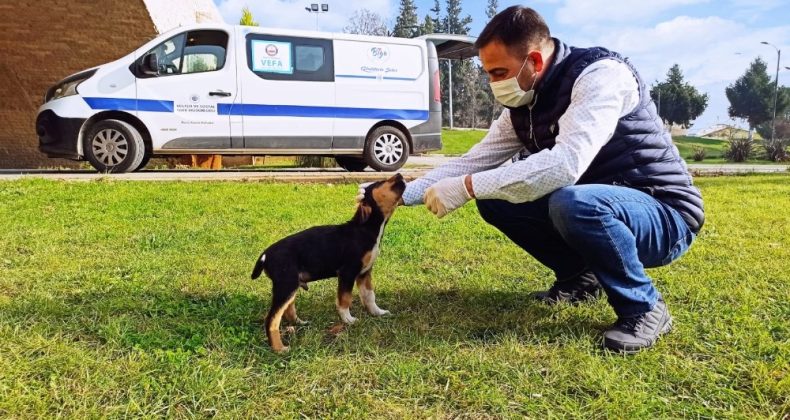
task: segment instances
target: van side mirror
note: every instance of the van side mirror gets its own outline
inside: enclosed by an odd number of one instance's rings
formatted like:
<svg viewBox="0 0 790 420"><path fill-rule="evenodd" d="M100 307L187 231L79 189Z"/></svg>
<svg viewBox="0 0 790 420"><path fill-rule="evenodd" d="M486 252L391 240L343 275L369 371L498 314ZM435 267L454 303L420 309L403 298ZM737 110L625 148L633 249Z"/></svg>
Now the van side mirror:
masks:
<svg viewBox="0 0 790 420"><path fill-rule="evenodd" d="M152 52L144 56L141 63L141 70L143 74L155 76L159 74L158 59L157 54Z"/></svg>

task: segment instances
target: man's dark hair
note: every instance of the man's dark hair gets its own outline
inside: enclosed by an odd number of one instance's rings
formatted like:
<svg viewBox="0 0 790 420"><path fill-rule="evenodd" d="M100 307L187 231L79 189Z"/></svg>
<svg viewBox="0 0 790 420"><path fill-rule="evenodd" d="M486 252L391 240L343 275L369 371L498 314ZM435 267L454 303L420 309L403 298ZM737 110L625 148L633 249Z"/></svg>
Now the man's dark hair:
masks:
<svg viewBox="0 0 790 420"><path fill-rule="evenodd" d="M532 8L515 5L507 8L493 17L483 30L475 43L475 47L479 49L494 41L500 41L512 52L525 56L530 48L540 47L551 36L548 26L542 17Z"/></svg>

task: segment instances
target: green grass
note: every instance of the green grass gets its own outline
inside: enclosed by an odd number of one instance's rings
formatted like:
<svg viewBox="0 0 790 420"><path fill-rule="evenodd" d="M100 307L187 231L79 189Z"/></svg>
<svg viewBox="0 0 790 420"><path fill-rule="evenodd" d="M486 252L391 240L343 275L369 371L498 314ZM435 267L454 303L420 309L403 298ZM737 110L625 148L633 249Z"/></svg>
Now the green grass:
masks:
<svg viewBox="0 0 790 420"><path fill-rule="evenodd" d="M689 163L704 163L717 164L730 163L723 158L723 152L727 141L722 140L688 136L677 136L672 139L678 148L681 156ZM487 132L483 130L454 130L444 129L442 133L443 149L431 153L455 156L461 155L465 153L483 138ZM706 150L706 158L701 162L694 162L692 158L694 145L702 147ZM751 164L774 164L776 163L762 159L753 159L744 163Z"/></svg>
<svg viewBox="0 0 790 420"><path fill-rule="evenodd" d="M441 150L429 152L433 154L456 155L461 155L465 153L485 136L487 132L486 130L458 130L442 129L442 142L443 146Z"/></svg>
<svg viewBox="0 0 790 420"><path fill-rule="evenodd" d="M693 162L692 156L694 151L694 146L702 147L706 152L706 156L704 162L695 162L698 163L703 163L707 161L719 159L723 161L723 153L726 145L726 141L722 140L688 136L678 136L673 137L673 141L678 148L681 156L689 162Z"/></svg>
<svg viewBox="0 0 790 420"><path fill-rule="evenodd" d="M357 300L351 310L361 320L335 339L326 334L336 320L334 279L316 283L297 297L299 316L312 322L290 338L292 353L280 357L269 352L261 326L271 293L269 280L251 281L248 274L261 249L285 235L313 225L342 222L351 216L356 185L303 185L252 183L59 182L30 180L0 183L0 418L99 417L334 417L413 418L436 417L581 417L586 418L779 417L790 412L790 211L790 175L698 178L707 206L708 222L688 255L668 267L650 270L673 313L678 328L651 350L629 358L599 352L600 334L615 317L604 301L582 306L548 307L530 300L529 293L549 286L552 275L479 218L472 204L439 221L421 207L399 209L389 225L374 273L379 305L394 312L392 317L373 318L363 313Z"/></svg>

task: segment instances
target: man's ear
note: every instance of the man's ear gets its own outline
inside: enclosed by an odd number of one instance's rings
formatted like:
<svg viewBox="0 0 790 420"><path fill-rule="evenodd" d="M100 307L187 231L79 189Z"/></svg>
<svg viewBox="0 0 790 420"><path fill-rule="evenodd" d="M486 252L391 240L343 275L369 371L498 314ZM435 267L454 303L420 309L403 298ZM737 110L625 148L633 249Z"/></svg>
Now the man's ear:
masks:
<svg viewBox="0 0 790 420"><path fill-rule="evenodd" d="M532 51L528 54L528 58L533 62L535 71L539 73L543 70L544 64L544 63L541 51Z"/></svg>
<svg viewBox="0 0 790 420"><path fill-rule="evenodd" d="M372 211L371 206L363 201L359 205L355 214L354 219L357 223L362 224L366 222L369 218Z"/></svg>

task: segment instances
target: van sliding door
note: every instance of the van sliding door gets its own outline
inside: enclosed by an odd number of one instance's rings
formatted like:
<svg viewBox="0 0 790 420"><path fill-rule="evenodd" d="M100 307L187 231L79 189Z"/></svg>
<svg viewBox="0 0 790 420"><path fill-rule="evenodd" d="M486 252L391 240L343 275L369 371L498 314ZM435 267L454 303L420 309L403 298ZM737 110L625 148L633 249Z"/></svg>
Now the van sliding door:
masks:
<svg viewBox="0 0 790 420"><path fill-rule="evenodd" d="M254 33L248 33L245 37L245 63L239 66L239 78L242 89L242 104L233 107L235 115L242 115L243 123L244 148L251 152L256 149L270 153L285 154L291 152L301 154L326 152L331 149L335 101L334 67L332 41L328 39L318 39Z"/></svg>

